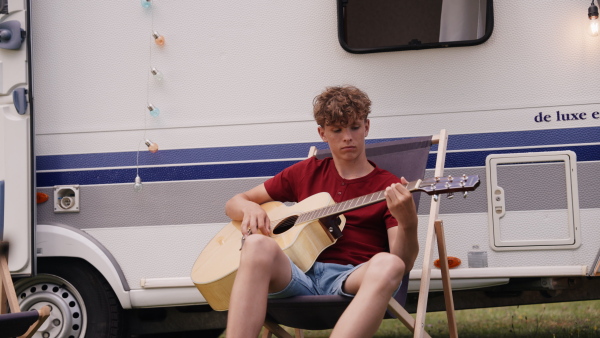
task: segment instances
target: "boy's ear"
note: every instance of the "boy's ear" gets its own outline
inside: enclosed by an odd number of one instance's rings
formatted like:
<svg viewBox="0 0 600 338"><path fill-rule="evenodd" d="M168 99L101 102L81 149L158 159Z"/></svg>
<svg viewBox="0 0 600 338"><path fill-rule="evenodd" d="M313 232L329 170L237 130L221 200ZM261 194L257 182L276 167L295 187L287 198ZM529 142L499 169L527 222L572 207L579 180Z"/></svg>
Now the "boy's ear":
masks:
<svg viewBox="0 0 600 338"><path fill-rule="evenodd" d="M318 131L319 135L324 142L328 142L327 139L325 135L325 131L323 127L319 126L318 127Z"/></svg>
<svg viewBox="0 0 600 338"><path fill-rule="evenodd" d="M370 129L370 121L371 120L367 119L365 121L365 137L367 137Z"/></svg>

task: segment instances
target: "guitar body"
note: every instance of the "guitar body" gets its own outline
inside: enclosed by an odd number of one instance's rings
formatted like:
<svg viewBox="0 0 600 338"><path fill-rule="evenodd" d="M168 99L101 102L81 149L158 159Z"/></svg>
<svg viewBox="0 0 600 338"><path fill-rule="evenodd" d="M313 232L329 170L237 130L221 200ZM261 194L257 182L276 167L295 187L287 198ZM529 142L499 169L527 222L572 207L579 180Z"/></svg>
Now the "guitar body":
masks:
<svg viewBox="0 0 600 338"><path fill-rule="evenodd" d="M336 242L326 226L317 220L296 224L286 229L290 219L294 220L297 215L331 205L335 203L328 193L319 193L291 206L278 202L268 202L261 206L267 213L274 226L270 236L300 269L306 272L314 263L316 259L323 250ZM191 277L195 285L213 309L219 311L228 310L230 296L240 260L241 253L240 249L242 236L241 229L241 222L233 221L220 230L203 250L193 266ZM343 229L345 218L341 214L339 228Z"/></svg>

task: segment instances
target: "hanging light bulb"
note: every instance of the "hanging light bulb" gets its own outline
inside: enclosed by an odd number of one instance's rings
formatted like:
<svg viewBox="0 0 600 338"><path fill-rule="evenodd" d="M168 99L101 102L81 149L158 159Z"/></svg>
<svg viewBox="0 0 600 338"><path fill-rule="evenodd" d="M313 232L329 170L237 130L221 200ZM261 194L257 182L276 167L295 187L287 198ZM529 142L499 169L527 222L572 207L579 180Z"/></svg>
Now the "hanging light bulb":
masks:
<svg viewBox="0 0 600 338"><path fill-rule="evenodd" d="M149 8L151 5L152 1L150 0L141 0L141 3L142 7L147 8Z"/></svg>
<svg viewBox="0 0 600 338"><path fill-rule="evenodd" d="M142 191L143 187L142 185L141 178L137 175L134 182L134 189L137 193L138 192Z"/></svg>
<svg viewBox="0 0 600 338"><path fill-rule="evenodd" d="M150 115L154 117L158 117L160 113L160 110L156 107L151 104L148 104L147 108L149 111Z"/></svg>
<svg viewBox="0 0 600 338"><path fill-rule="evenodd" d="M588 18L590 19L589 28L589 34L592 36L598 36L599 32L599 24L598 19L599 15L598 8L594 3L594 0L592 0L590 7L588 9Z"/></svg>
<svg viewBox="0 0 600 338"><path fill-rule="evenodd" d="M158 70L154 67L150 71L154 78L159 81L163 79L163 74Z"/></svg>
<svg viewBox="0 0 600 338"><path fill-rule="evenodd" d="M163 46L165 43L165 38L158 33L159 32L154 31L152 34L155 40L155 43L160 46Z"/></svg>
<svg viewBox="0 0 600 338"><path fill-rule="evenodd" d="M159 149L158 145L147 139L145 141L146 146L147 146L150 153L156 153Z"/></svg>

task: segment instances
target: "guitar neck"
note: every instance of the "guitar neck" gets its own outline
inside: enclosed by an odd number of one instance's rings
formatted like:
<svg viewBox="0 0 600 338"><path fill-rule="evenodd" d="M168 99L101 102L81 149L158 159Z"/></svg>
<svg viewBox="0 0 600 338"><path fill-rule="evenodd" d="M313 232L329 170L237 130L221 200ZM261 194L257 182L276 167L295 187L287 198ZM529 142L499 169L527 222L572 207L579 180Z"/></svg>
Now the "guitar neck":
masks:
<svg viewBox="0 0 600 338"><path fill-rule="evenodd" d="M338 203L325 207L313 210L312 211L300 214L296 222L298 224L310 221L339 215L344 213L350 211L377 203L385 200L385 190L381 190L376 192ZM418 181L409 182L406 188L411 192L417 191L422 180L416 180Z"/></svg>

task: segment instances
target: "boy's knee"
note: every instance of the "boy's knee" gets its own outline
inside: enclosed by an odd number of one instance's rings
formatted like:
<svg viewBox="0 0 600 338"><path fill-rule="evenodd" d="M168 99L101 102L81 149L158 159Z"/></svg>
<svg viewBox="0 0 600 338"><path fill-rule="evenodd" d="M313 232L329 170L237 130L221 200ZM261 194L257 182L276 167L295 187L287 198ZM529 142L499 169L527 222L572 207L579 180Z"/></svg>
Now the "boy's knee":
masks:
<svg viewBox="0 0 600 338"><path fill-rule="evenodd" d="M370 263L369 274L373 273L383 280L387 280L392 281L395 285L397 281L398 285L402 279L405 272L405 265L403 261L397 256L393 254L385 253L379 253L372 258Z"/></svg>
<svg viewBox="0 0 600 338"><path fill-rule="evenodd" d="M242 247L241 260L241 264L252 262L257 262L268 260L275 256L275 250L280 250L278 245L272 238L265 236L256 234L256 235L247 236Z"/></svg>

